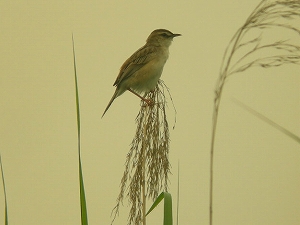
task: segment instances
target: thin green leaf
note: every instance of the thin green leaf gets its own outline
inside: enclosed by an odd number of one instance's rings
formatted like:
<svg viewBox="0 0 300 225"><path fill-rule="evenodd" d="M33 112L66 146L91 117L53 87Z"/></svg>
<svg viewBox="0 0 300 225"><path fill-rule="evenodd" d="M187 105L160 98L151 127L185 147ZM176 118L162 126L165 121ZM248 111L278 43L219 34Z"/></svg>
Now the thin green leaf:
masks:
<svg viewBox="0 0 300 225"><path fill-rule="evenodd" d="M7 202L7 198L5 184L4 175L1 156L0 154L0 163L2 176L3 190L4 194L5 210L5 225L8 225L8 213Z"/></svg>
<svg viewBox="0 0 300 225"><path fill-rule="evenodd" d="M151 207L146 214L146 216L159 204L164 197L164 192L162 192L156 199L152 205Z"/></svg>
<svg viewBox="0 0 300 225"><path fill-rule="evenodd" d="M172 215L172 199L171 194L166 192L162 192L156 199L149 210L148 211L146 215L146 216L160 203L163 198L164 200L164 225L171 225L173 224Z"/></svg>
<svg viewBox="0 0 300 225"><path fill-rule="evenodd" d="M170 194L166 192L165 191L164 198L164 225L171 225L173 224L172 215L172 199L171 194Z"/></svg>
<svg viewBox="0 0 300 225"><path fill-rule="evenodd" d="M76 104L77 122L78 146L79 166L79 173L80 193L80 197L81 217L81 224L84 225L88 225L88 221L87 212L86 202L84 186L82 170L81 161L81 147L80 124L80 114L79 99L78 84L77 80L76 63L75 52L74 43L74 39L72 34L73 55L74 65L75 82L76 100Z"/></svg>
<svg viewBox="0 0 300 225"><path fill-rule="evenodd" d="M177 204L176 219L176 224L178 225L179 223L179 203L180 195L179 197L180 193L180 168L179 159L178 161L178 176L177 191Z"/></svg>
<svg viewBox="0 0 300 225"><path fill-rule="evenodd" d="M286 129L268 118L251 108L243 103L236 99L233 99L235 103L246 110L252 114L270 125L283 133L289 137L293 139L297 142L300 143L300 137L299 137Z"/></svg>
<svg viewBox="0 0 300 225"><path fill-rule="evenodd" d="M81 212L81 224L84 225L88 225L88 220L87 211L86 202L84 186L83 177L82 173L81 160L79 156L79 170L80 186L80 196Z"/></svg>

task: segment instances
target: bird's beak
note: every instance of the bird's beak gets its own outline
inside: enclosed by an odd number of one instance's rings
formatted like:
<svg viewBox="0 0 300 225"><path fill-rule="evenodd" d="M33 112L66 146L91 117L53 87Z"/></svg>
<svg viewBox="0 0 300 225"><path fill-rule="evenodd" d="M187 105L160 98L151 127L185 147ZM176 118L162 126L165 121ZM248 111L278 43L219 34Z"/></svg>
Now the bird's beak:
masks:
<svg viewBox="0 0 300 225"><path fill-rule="evenodd" d="M173 38L179 36L183 36L180 34L173 34Z"/></svg>

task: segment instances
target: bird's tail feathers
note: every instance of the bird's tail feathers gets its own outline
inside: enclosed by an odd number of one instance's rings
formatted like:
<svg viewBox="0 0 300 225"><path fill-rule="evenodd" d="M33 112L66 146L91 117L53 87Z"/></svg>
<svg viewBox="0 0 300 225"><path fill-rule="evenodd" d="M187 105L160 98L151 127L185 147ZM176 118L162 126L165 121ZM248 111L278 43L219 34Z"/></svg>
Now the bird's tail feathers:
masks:
<svg viewBox="0 0 300 225"><path fill-rule="evenodd" d="M105 110L104 109L104 113L103 113L101 118L103 118L103 117L113 102L119 95L119 91L117 88L116 90L108 104Z"/></svg>

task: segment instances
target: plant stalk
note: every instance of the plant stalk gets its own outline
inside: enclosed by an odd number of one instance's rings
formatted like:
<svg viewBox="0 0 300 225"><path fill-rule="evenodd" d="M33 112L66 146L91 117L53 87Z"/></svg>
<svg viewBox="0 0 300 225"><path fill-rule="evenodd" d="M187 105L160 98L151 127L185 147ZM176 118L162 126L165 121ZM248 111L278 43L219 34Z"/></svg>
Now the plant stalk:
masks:
<svg viewBox="0 0 300 225"><path fill-rule="evenodd" d="M142 207L143 207L142 211L143 225L146 225L146 186L145 188L146 184L146 145L145 140L148 140L146 139L147 133L147 129L146 129L148 117L149 110L149 106L147 104L146 107L146 115L144 118L144 127L143 131L144 143L142 149L143 160L142 163L142 172L143 170L142 177L142 202L143 200Z"/></svg>

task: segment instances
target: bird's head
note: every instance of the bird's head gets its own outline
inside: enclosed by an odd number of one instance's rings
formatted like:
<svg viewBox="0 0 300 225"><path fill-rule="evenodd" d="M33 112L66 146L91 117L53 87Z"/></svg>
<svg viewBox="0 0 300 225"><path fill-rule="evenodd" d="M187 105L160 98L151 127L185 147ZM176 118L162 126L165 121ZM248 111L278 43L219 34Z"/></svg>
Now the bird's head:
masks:
<svg viewBox="0 0 300 225"><path fill-rule="evenodd" d="M156 29L158 30L154 30L149 36L146 42L149 43L166 47L168 47L170 46L172 41L174 37L181 36L181 34L174 34L168 30L164 29Z"/></svg>

